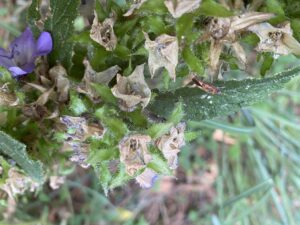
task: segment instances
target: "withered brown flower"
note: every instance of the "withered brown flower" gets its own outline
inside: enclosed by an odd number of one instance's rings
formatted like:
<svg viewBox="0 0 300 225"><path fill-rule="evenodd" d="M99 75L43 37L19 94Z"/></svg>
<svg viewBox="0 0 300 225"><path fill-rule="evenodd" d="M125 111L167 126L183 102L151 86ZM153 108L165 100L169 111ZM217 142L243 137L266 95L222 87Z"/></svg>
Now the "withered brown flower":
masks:
<svg viewBox="0 0 300 225"><path fill-rule="evenodd" d="M151 96L151 91L144 79L144 64L141 65L137 66L131 75L127 77L122 76L118 74L117 77L117 84L112 88L112 92L115 97L119 99L119 106L121 110L130 112L136 109L136 107L141 103L142 107L146 107L148 104L150 100Z"/></svg>
<svg viewBox="0 0 300 225"><path fill-rule="evenodd" d="M145 39L146 39L145 46L149 53L148 61L148 65L150 70L151 77L153 78L155 74L159 69L164 68L168 71L170 77L174 80L176 79L176 67L178 63L178 52L179 50L178 41L176 37L170 36L166 34L163 34L159 36L153 41L151 41L147 33L144 33Z"/></svg>
<svg viewBox="0 0 300 225"><path fill-rule="evenodd" d="M100 72L96 72L91 66L89 61L85 59L83 62L85 69L84 76L81 82L77 88L77 91L80 93L86 94L93 102L97 103L101 101L100 97L99 99L99 93L98 95L91 85L94 83L99 84L103 84L108 85L108 84L116 75L120 69L121 68L117 65L113 66L104 71Z"/></svg>
<svg viewBox="0 0 300 225"><path fill-rule="evenodd" d="M188 13L193 11L199 7L202 0L165 0L164 3L174 18L178 18L182 16L183 14Z"/></svg>
<svg viewBox="0 0 300 225"><path fill-rule="evenodd" d="M123 138L119 144L120 156L120 161L125 164L126 171L130 176L134 176L138 170L144 169L148 163L152 160L152 157L148 150L148 148L147 144L151 141L151 137L149 136L137 134L135 135L128 136Z"/></svg>
<svg viewBox="0 0 300 225"><path fill-rule="evenodd" d="M19 101L16 95L10 91L7 85L8 84L3 84L0 88L0 106L14 106L18 105L18 101Z"/></svg>
<svg viewBox="0 0 300 225"><path fill-rule="evenodd" d="M210 62L210 74L212 77L212 79L216 79L217 74L219 65L219 59L225 43L231 46L235 54L244 67L247 59L245 51L238 41L238 34L240 33L248 27L255 24L263 22L273 17L274 15L270 13L248 12L237 16L225 18L216 17L211 19L210 23L209 23L207 32L202 36L200 40L203 41L209 39L211 42L209 58Z"/></svg>
<svg viewBox="0 0 300 225"><path fill-rule="evenodd" d="M91 30L90 31L90 35L91 39L95 41L104 47L107 51L111 51L114 50L117 44L117 38L115 34L113 29L114 23L114 19L112 18L107 18L101 23L99 22L98 17L96 12L94 13L95 17L92 26Z"/></svg>
<svg viewBox="0 0 300 225"><path fill-rule="evenodd" d="M161 151L168 162L168 166L172 169L176 169L178 165L178 153L180 152L180 148L184 146L185 145L184 136L185 127L185 123L180 123L176 126L171 128L169 132L161 137L156 141L156 145Z"/></svg>
<svg viewBox="0 0 300 225"><path fill-rule="evenodd" d="M147 168L142 172L142 173L135 178L137 182L140 186L140 187L145 188L151 188L153 185L158 176L156 172L151 169Z"/></svg>
<svg viewBox="0 0 300 225"><path fill-rule="evenodd" d="M259 52L272 52L276 54L282 55L286 55L292 53L298 55L300 55L300 44L293 36L293 32L290 26L289 22L280 27L273 27L271 24L267 23L263 23L254 25L249 27L248 30L255 33L260 39L260 41L256 49Z"/></svg>

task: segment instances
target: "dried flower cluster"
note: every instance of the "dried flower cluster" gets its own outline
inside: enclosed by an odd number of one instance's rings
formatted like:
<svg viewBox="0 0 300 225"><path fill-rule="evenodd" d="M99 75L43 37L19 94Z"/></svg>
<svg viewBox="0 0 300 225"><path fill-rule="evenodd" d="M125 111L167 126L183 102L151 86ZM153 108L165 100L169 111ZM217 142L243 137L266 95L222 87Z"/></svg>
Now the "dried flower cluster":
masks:
<svg viewBox="0 0 300 225"><path fill-rule="evenodd" d="M152 187L153 183L157 179L158 175L154 170L147 167L147 164L152 161L152 157L150 152L149 147L152 141L150 136L137 134L139 135L134 135L128 136L122 139L119 145L120 155L120 161L125 165L127 174L131 176L135 176L138 172L143 170L143 172L136 177L136 181L139 183L142 188L148 188ZM180 152L180 148L185 145L184 138L185 123L179 123L176 127L172 127L169 132L161 137L154 141L154 145L161 151L164 157L167 161L167 164L171 170L175 170L178 165L178 153Z"/></svg>

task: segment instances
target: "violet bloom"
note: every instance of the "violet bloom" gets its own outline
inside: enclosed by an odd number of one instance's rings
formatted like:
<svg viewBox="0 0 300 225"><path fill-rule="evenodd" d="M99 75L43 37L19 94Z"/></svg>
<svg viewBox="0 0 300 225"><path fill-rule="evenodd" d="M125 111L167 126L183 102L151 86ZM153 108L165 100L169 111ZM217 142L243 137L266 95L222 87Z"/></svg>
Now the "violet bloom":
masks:
<svg viewBox="0 0 300 225"><path fill-rule="evenodd" d="M11 73L13 77L17 77L30 73L34 70L35 66L35 59L40 56L46 55L50 53L53 45L52 40L50 33L46 32L42 32L39 37L37 41L35 41L33 34L30 28L26 28L26 30L17 38L12 42L7 51L0 47L0 66L7 68Z"/></svg>

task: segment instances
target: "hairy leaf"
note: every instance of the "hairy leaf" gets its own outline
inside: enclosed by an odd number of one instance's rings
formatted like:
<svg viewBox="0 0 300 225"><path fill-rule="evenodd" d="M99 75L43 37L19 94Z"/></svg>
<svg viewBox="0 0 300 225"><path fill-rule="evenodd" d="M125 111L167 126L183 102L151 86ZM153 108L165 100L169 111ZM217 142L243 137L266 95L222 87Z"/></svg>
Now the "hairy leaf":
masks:
<svg viewBox="0 0 300 225"><path fill-rule="evenodd" d="M152 102L148 108L151 111L161 116L168 117L178 101L182 101L184 106L185 116L185 120L200 120L209 119L220 116L227 115L233 112L239 111L241 107L249 106L250 105L263 100L270 93L282 88L284 84L300 74L300 67L296 67L296 68L283 72L275 76L262 79L249 79L241 81L236 81L218 82L213 85L217 86L222 92L219 94L211 95L197 88L183 88L179 89L174 92L168 92L157 96L157 98Z"/></svg>
<svg viewBox="0 0 300 225"><path fill-rule="evenodd" d="M0 132L0 150L1 154L3 154L9 157L15 161L26 173L38 182L43 182L43 173L42 164L38 161L34 161L29 158L26 151L26 146L23 144L14 139L5 133L1 131Z"/></svg>
<svg viewBox="0 0 300 225"><path fill-rule="evenodd" d="M58 61L63 64L65 68L69 69L71 65L72 54L73 44L70 40L71 36L73 35L74 29L73 23L76 18L78 13L77 11L80 1L78 0L50 0L51 15L47 19L45 22L45 30L50 32L52 36L54 44L54 48L50 56L50 64L54 65Z"/></svg>

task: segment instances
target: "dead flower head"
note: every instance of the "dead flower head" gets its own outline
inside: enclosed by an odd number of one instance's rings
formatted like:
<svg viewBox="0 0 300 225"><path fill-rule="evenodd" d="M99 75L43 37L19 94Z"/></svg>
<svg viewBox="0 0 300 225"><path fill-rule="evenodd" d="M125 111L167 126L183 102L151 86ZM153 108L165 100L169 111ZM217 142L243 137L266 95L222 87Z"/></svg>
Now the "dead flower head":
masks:
<svg viewBox="0 0 300 225"><path fill-rule="evenodd" d="M178 63L178 52L179 50L178 41L176 37L170 36L166 34L161 35L158 37L153 41L151 41L147 33L144 33L146 41L145 44L145 48L148 50L149 54L148 63L150 71L151 77L153 78L156 72L161 68L165 68L168 72L171 79L175 80L176 78L176 67Z"/></svg>
<svg viewBox="0 0 300 225"><path fill-rule="evenodd" d="M151 169L147 168L142 172L142 173L135 178L137 182L140 186L142 188L151 188L153 185L155 181L158 177L157 173Z"/></svg>
<svg viewBox="0 0 300 225"><path fill-rule="evenodd" d="M174 18L178 18L182 16L183 14L192 12L193 11L199 7L202 0L165 0L164 2L169 11L172 15Z"/></svg>
<svg viewBox="0 0 300 225"><path fill-rule="evenodd" d="M90 167L90 164L86 162L88 157L90 145L85 143L73 141L66 141L63 146L62 151L70 151L72 152L70 157L69 160L77 164L83 168L85 169Z"/></svg>
<svg viewBox="0 0 300 225"><path fill-rule="evenodd" d="M101 100L98 95L94 90L92 86L93 83L100 84L108 85L110 81L114 78L120 69L121 68L117 65L113 66L104 71L100 72L96 72L91 66L89 61L85 59L83 63L85 67L85 71L84 76L77 90L80 93L86 94L93 102L97 103Z"/></svg>
<svg viewBox="0 0 300 225"><path fill-rule="evenodd" d="M255 33L260 39L260 41L256 49L259 52L272 52L276 54L282 55L286 55L292 53L298 55L300 55L300 44L293 36L293 32L290 26L289 22L284 25L285 26L279 27L274 27L270 24L268 23L263 23L254 25L248 28L248 30Z"/></svg>
<svg viewBox="0 0 300 225"><path fill-rule="evenodd" d="M148 0L134 0L132 5L131 5L129 9L123 16L127 17L132 15L135 10L139 9L142 5L143 4Z"/></svg>
<svg viewBox="0 0 300 225"><path fill-rule="evenodd" d="M138 170L140 170L146 167L147 163L149 163L152 159L152 157L148 150L147 144L151 141L151 137L150 136L142 135L132 135L127 137L123 138L119 144L120 156L120 161L125 164L127 174L131 175L129 176L134 176Z"/></svg>
<svg viewBox="0 0 300 225"><path fill-rule="evenodd" d="M49 181L49 185L52 190L56 190L59 189L62 184L64 184L65 180L66 177L64 176L50 176Z"/></svg>
<svg viewBox="0 0 300 225"><path fill-rule="evenodd" d="M19 194L23 194L25 191L30 190L28 191L33 192L41 185L34 181L29 177L19 172L16 168L13 167L9 169L8 174L8 178L6 179L4 184L0 186L0 189L4 190L7 194L8 194L9 198L15 198L13 197Z"/></svg>
<svg viewBox="0 0 300 225"><path fill-rule="evenodd" d="M185 144L184 138L185 124L181 123L176 126L177 127L172 127L169 133L164 135L157 140L156 143L157 147L161 150L164 156L167 160L168 162L168 166L172 169L176 169L178 165L178 153L180 152L180 148L184 146Z"/></svg>
<svg viewBox="0 0 300 225"><path fill-rule="evenodd" d="M208 26L207 32L201 39L201 41L208 39L210 39L211 43L209 58L210 60L210 71L212 76L214 77L217 75L219 63L219 59L222 51L225 44L229 44L232 48L236 56L244 67L246 63L246 54L243 48L238 41L238 34L250 26L259 23L263 22L273 17L274 15L270 13L249 12L240 15L226 18L216 17L211 20Z"/></svg>
<svg viewBox="0 0 300 225"><path fill-rule="evenodd" d="M90 35L91 39L103 46L107 51L111 51L114 50L117 44L117 39L114 33L113 27L114 25L114 19L110 18L106 18L103 22L104 23L100 23L98 19L97 13L95 11L95 17L93 22L92 27L90 31Z"/></svg>
<svg viewBox="0 0 300 225"><path fill-rule="evenodd" d="M100 124L96 123L88 123L88 121L83 117L62 116L59 121L66 126L67 130L67 137L68 141L84 141L88 138L91 137L98 138L98 139L102 138L105 131L103 127Z"/></svg>
<svg viewBox="0 0 300 225"><path fill-rule="evenodd" d="M137 66L131 75L127 77L122 76L118 74L117 77L117 84L112 88L112 92L114 96L120 100L120 104L119 105L121 109L121 110L130 112L136 109L136 107L141 103L142 107L146 107L148 104L150 100L151 96L151 91L144 79L144 64L141 65Z"/></svg>
<svg viewBox="0 0 300 225"><path fill-rule="evenodd" d="M0 87L0 106L14 106L18 105L18 100L17 96L13 93L10 92L8 88L7 84L5 84Z"/></svg>

